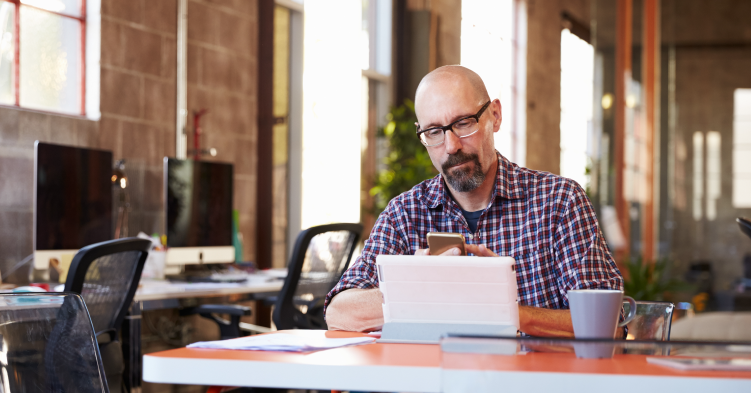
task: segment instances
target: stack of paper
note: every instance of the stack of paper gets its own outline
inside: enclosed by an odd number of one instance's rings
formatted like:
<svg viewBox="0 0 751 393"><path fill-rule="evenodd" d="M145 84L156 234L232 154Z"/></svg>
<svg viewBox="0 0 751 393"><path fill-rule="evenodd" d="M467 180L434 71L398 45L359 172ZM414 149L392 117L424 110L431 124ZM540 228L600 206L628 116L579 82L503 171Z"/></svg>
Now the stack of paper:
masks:
<svg viewBox="0 0 751 393"><path fill-rule="evenodd" d="M311 351L372 343L375 341L375 337L335 338L315 337L304 335L281 333L274 334L267 334L227 340L200 342L188 345L188 348L247 350L299 352Z"/></svg>

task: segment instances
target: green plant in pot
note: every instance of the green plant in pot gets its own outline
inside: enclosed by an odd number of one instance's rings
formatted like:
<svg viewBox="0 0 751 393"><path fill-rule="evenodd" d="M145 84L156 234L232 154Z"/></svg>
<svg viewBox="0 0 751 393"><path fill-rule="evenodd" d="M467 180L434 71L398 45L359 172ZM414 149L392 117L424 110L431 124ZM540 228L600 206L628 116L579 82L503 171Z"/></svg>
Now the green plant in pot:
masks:
<svg viewBox="0 0 751 393"><path fill-rule="evenodd" d="M420 182L436 175L437 173L424 146L416 135L415 123L417 119L415 114L414 105L410 100L405 100L404 104L397 107L392 108L387 116L388 123L379 131L379 136L385 138L388 144L388 153L383 161L387 168L378 172L374 185L370 190L370 194L375 197L373 213L377 215L384 210L389 201L400 194L409 190Z"/></svg>
<svg viewBox="0 0 751 393"><path fill-rule="evenodd" d="M633 297L635 300L654 301L664 301L666 296L681 291L691 290L692 286L682 281L667 276L667 269L670 264L668 259L660 259L652 263L644 261L642 257L628 259L626 264L627 276L624 283L624 289L625 295Z"/></svg>

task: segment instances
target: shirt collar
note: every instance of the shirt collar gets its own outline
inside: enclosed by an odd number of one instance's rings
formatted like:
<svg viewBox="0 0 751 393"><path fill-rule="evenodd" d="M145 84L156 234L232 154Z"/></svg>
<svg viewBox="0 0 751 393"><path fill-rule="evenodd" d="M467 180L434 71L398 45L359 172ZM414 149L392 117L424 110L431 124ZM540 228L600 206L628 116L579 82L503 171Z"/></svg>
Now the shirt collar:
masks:
<svg viewBox="0 0 751 393"><path fill-rule="evenodd" d="M495 196L505 199L522 199L525 195L525 189L519 180L518 175L518 166L512 163L496 151L498 162L498 170L496 174L496 183L493 191ZM441 173L429 181L425 197L428 208L435 208L445 202L449 197L446 192L444 180Z"/></svg>
<svg viewBox="0 0 751 393"><path fill-rule="evenodd" d="M498 161L498 169L496 180L496 184L494 192L496 197L500 197L504 199L520 199L525 197L525 189L519 178L519 166L511 162L503 156L496 150Z"/></svg>

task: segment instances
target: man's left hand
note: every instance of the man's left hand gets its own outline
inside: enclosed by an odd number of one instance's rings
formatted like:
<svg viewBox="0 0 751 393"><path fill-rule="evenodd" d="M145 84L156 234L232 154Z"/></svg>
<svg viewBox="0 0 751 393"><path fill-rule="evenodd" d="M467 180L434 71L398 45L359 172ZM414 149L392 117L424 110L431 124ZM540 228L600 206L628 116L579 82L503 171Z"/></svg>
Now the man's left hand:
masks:
<svg viewBox="0 0 751 393"><path fill-rule="evenodd" d="M489 257L497 257L499 256L489 249L484 245L480 245L466 244L465 247L467 253L470 253L476 256Z"/></svg>

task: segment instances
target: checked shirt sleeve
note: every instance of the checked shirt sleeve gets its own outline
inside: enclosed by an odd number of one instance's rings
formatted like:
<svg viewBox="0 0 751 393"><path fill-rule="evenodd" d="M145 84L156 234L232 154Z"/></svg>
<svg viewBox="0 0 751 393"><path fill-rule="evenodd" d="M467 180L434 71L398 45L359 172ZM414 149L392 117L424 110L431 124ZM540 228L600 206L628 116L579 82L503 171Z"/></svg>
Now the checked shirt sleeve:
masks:
<svg viewBox="0 0 751 393"><path fill-rule="evenodd" d="M556 227L554 236L557 267L559 271L559 288L560 294L564 300L564 305L568 307L567 291L574 289L623 289L623 279L607 247L598 225L596 216L593 208L583 189L577 184L572 182L571 189L565 205L564 211Z"/></svg>
<svg viewBox="0 0 751 393"><path fill-rule="evenodd" d="M393 224L392 215L396 211L393 200L384 212L380 215L373 228L369 237L365 242L362 253L344 274L338 283L326 297L324 307L324 315L332 298L342 291L353 288L367 289L378 288L378 281L375 264L377 256L382 254L393 255L401 255L407 253L407 246Z"/></svg>

